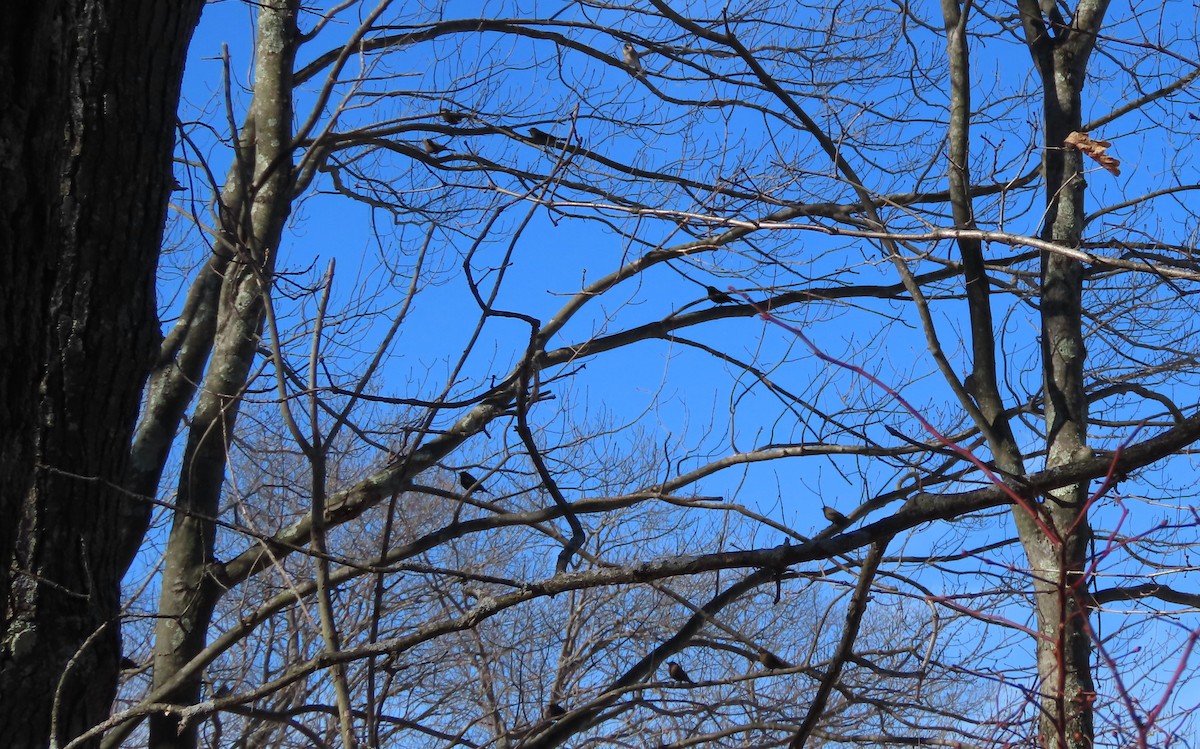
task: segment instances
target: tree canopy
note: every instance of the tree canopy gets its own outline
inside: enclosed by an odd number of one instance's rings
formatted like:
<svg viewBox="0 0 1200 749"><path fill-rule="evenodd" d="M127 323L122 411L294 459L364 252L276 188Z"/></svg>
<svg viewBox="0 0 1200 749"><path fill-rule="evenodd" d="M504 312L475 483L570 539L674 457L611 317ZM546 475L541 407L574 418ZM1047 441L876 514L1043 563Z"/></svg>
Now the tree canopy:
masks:
<svg viewBox="0 0 1200 749"><path fill-rule="evenodd" d="M45 251L12 254L0 301L12 324L0 394L16 428L3 444L6 601L0 673L0 733L23 724L19 746L1023 746L1165 746L1193 740L1195 612L1197 369L1195 217L1197 9L1104 2L780 3L326 3L209 3L188 46L198 7L112 17L61 1L29 28L67 13L78 32L5 45L0 84L20 104L0 126L22 149L0 166L27 178L0 188L0 237ZM39 81L30 62L121 55L169 17L175 43L100 65L116 84L65 63ZM113 90L154 116L124 115L114 136Z"/></svg>

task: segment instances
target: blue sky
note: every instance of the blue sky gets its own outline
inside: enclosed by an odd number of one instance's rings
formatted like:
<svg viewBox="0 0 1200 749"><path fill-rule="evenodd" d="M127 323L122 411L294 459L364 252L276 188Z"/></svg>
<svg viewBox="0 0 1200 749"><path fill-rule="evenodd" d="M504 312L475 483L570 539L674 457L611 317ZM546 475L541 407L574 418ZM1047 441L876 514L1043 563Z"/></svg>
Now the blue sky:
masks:
<svg viewBox="0 0 1200 749"><path fill-rule="evenodd" d="M467 104L487 113L488 123L525 133L533 125L611 158L665 170L700 183L743 179L784 200L848 199L849 189L832 186L829 166L793 122L740 107L696 110L659 105L627 74L600 60L498 35L455 36L398 54L369 71L399 76L389 84L409 92L345 114L340 129L390 117L413 147L429 136L456 153L475 153L547 170L558 154L517 144L496 133L452 135L434 114L443 106ZM534 414L552 432L603 418L640 425L646 442L678 441L676 471L731 450L819 438L805 422L728 365L680 344L655 341L589 360L578 376L552 386L557 399ZM895 274L867 242L781 230L759 241L657 267L595 299L554 341L571 343L708 305L702 285L822 287L847 278L857 283L896 283ZM395 223L393 215L335 196L325 176L297 208L283 245L281 266L299 284L316 282L332 258L337 260L333 308L345 314L336 331L354 345L330 353L329 366L344 386L361 367L399 298L429 223ZM604 221L571 219L516 201L472 257L474 276L485 285L505 273L496 306L547 320L567 298L651 245L676 239L671 222L614 210L575 209ZM944 51L914 27L891 48L859 51L877 55L879 78L838 80L834 61L811 62L809 83L825 82L828 95L814 115L858 150L865 178L877 193L915 189L911 167L939 151L945 130L928 122L942 117L944 80L905 74L903 59L938 60ZM430 398L440 392L480 315L459 269L497 196L493 192L436 228L422 288L381 379L381 395ZM784 312L829 354L854 362L894 385L943 427L962 426L907 302L860 302L849 304L809 304ZM869 460L803 458L730 469L697 485L701 494L730 496L805 533L824 527L822 502L848 511L866 498L891 489L899 471ZM861 378L822 363L784 331L747 316L683 333L739 359L755 359L776 383L832 412L844 405L877 401L882 412L867 432L880 443L895 444L885 425L924 440L917 424ZM976 48L976 109L994 120L977 130L976 167L1016 179L1039 159L1039 114L1011 98L1037 84L1027 55L1004 35ZM1150 190L1195 182L1190 122L1155 122L1183 111L1152 106L1098 129L1123 163L1119 179L1095 167L1088 175L1091 206L1114 205ZM250 67L250 6L228 1L209 4L191 50L181 117L224 125L220 49L229 44L236 117L241 122ZM1039 386L1035 311L998 295L993 306L1007 358L1001 363L1009 383L1034 392ZM505 373L524 349L525 324L489 318L453 393L470 395ZM1113 62L1165 80L1176 71L1129 46L1108 41L1100 46L1098 69L1112 74L1084 90L1092 117L1137 97ZM1138 225L1171 242L1193 238L1181 194L1153 200L1151 212L1117 211L1098 220L1088 236L1097 238ZM716 205L705 195L600 175L622 199L677 209L758 218L761 206ZM377 166L404 200L434 206L450 192L424 163L407 156L384 155ZM164 262L162 301L167 313L181 302L173 266L192 267L207 251L203 235L184 221L171 230L184 250ZM978 201L979 214L1005 231L1035 233L1042 196L1037 192L995 207L991 198ZM949 299L935 313L944 346L961 376L968 369L961 343L963 306ZM1138 529L1181 514L1135 480L1121 486L1123 493L1149 495L1128 522ZM905 541L907 552L981 542L971 532L929 526ZM684 68L661 86L672 96L728 97L733 88L691 78ZM455 460L496 468L510 435L473 440ZM1179 459L1168 472L1147 470L1148 485L1165 478L1189 498L1196 477L1189 460ZM221 180L230 156L203 127L187 129ZM1194 325L1167 290L1163 315L1169 339ZM1163 28L1183 24L1178 36L1196 38L1194 11L1168 2ZM1113 8L1112 36L1132 35L1144 17L1124 6ZM1135 399L1113 401L1111 415L1134 420L1158 407ZM1196 402L1194 376L1162 384L1182 404ZM449 4L444 17L487 11L500 18L504 4ZM620 54L616 39L588 31L577 38L608 55ZM1130 428L1096 428L1104 446L1112 447ZM920 189L944 188L942 171L921 174ZM208 199L203 188L175 195L180 204ZM504 265L513 233L529 212L532 216ZM652 36L662 30L633 24L618 31ZM487 63L505 66L509 74L493 79L485 76ZM554 410L568 402L579 408L563 423ZM648 53L642 62L654 72L667 62ZM1119 283L1103 293L1115 300L1128 293ZM897 23L885 8L870 23ZM769 64L783 71L791 62L783 55ZM559 182L559 196L583 196ZM312 299L304 298L292 307L311 312ZM819 9L792 20L817 22ZM1102 517L1110 523L1116 509L1106 504ZM781 261L764 265L760 249ZM877 148L856 140L883 137ZM1187 689L1184 703L1195 704L1195 689ZM478 187L478 174L457 176ZM298 99L311 103L314 83ZM380 263L400 269L392 280ZM757 543L778 542L764 530ZM350 26L330 27L333 40Z"/></svg>

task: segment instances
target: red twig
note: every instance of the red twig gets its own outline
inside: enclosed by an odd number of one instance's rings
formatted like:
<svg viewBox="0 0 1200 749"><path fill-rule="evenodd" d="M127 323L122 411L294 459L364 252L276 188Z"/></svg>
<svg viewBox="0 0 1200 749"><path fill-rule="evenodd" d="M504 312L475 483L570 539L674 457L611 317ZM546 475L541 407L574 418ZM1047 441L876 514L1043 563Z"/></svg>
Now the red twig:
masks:
<svg viewBox="0 0 1200 749"><path fill-rule="evenodd" d="M755 302L744 292L737 291L730 285L729 291L742 297L763 319L787 330L801 340L819 359L833 365L850 371L866 379L892 397L920 423L923 428L941 444L965 459L976 467L1018 505L1023 508L1052 542L1061 543L1060 538L1053 528L1042 519L1035 506L1004 482L982 461L971 451L948 439L897 391L859 366L838 359L826 353L812 342L800 329L779 319Z"/></svg>

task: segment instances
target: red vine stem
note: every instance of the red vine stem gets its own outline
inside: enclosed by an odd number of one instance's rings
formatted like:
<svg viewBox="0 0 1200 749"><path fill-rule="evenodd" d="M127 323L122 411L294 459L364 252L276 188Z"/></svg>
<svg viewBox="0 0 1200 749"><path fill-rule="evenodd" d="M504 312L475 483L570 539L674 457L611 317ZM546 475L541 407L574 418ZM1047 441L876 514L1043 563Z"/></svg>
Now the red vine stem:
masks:
<svg viewBox="0 0 1200 749"><path fill-rule="evenodd" d="M739 292L731 286L727 289L743 298L763 319L792 333L821 360L859 375L884 391L893 398L919 422L923 428L941 444L965 459L977 468L1030 516L1049 539L1054 543L1061 543L1060 538L1053 528L1040 516L1035 505L1015 491L1003 481L982 461L971 451L948 439L896 390L857 365L840 360L826 353L812 342L800 329L779 319L750 298L745 292Z"/></svg>

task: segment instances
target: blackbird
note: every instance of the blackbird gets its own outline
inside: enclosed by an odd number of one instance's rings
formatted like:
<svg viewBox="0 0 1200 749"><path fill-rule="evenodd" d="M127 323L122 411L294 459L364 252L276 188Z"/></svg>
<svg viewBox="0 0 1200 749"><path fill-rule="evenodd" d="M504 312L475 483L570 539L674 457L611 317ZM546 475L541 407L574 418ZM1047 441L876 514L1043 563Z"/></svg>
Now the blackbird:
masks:
<svg viewBox="0 0 1200 749"><path fill-rule="evenodd" d="M705 288L706 288L708 299L716 304L730 304L735 303L735 300L728 294L708 284Z"/></svg>
<svg viewBox="0 0 1200 749"><path fill-rule="evenodd" d="M846 516L837 510L828 506L823 506L823 513L826 519L831 523L837 526L841 526L848 525L850 521Z"/></svg>
<svg viewBox="0 0 1200 749"><path fill-rule="evenodd" d="M484 493L491 493L484 487L483 487L479 480L466 471L459 472L459 482L463 489L469 492L473 490L477 490Z"/></svg>
<svg viewBox="0 0 1200 749"><path fill-rule="evenodd" d="M979 400L977 379L973 373L968 373L963 381L963 386L965 391L978 401Z"/></svg>
<svg viewBox="0 0 1200 749"><path fill-rule="evenodd" d="M667 664L668 668L668 672L671 678L681 683L694 684L693 680L689 676L682 666L681 666L676 662L670 660Z"/></svg>
<svg viewBox="0 0 1200 749"><path fill-rule="evenodd" d="M560 704L556 702L551 702L546 706L545 713L548 717L555 718L566 714L566 709Z"/></svg>
<svg viewBox="0 0 1200 749"><path fill-rule="evenodd" d="M558 147L560 140L552 135L535 127L529 128L529 137L531 141L538 145L550 147Z"/></svg>

